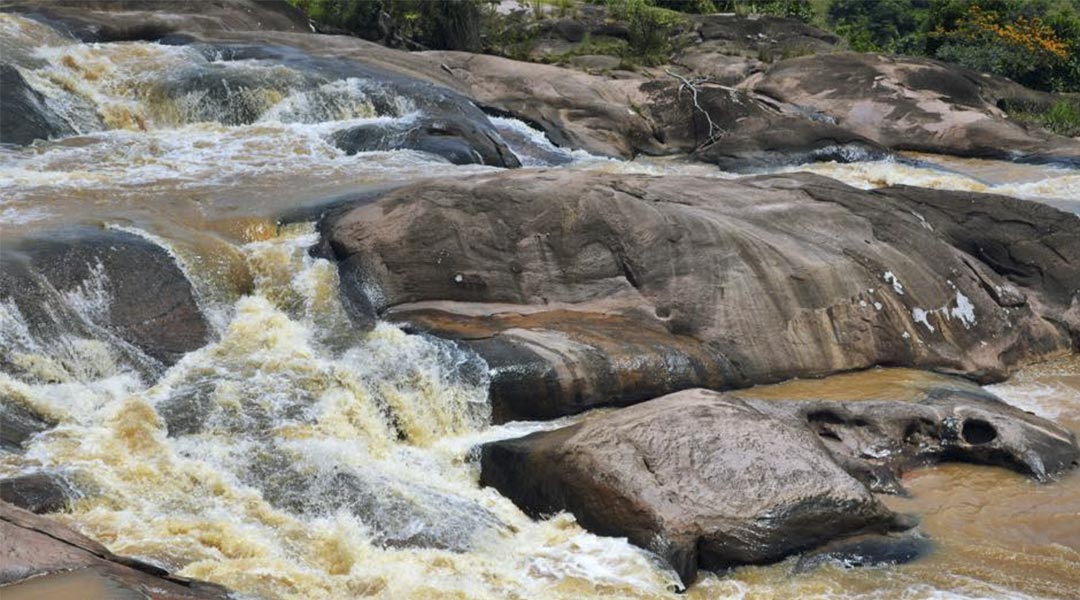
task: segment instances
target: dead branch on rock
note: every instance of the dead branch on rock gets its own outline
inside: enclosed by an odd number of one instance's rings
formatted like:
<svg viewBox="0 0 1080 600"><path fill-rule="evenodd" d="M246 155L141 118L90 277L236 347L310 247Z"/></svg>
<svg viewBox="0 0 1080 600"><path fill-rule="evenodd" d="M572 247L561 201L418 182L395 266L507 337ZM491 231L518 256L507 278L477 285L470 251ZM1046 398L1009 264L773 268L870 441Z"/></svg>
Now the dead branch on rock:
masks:
<svg viewBox="0 0 1080 600"><path fill-rule="evenodd" d="M679 91L688 88L692 94L692 99L695 109L705 117L708 125L708 139L698 147L702 147L708 145L714 142L720 134L726 133L724 129L714 122L710 114L700 104L698 98L699 90L698 86L704 83L708 82L708 78L699 78L691 80L670 70L665 69L665 73L677 79L681 82Z"/></svg>

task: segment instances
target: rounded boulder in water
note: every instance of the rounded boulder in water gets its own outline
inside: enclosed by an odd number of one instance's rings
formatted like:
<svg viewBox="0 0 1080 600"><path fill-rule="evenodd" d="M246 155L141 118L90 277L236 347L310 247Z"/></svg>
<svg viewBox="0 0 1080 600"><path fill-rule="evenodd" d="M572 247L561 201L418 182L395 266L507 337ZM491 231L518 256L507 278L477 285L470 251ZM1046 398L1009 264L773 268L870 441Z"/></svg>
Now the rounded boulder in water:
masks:
<svg viewBox="0 0 1080 600"><path fill-rule="evenodd" d="M40 233L6 245L0 257L0 300L26 335L0 339L6 359L0 360L0 367L19 372L19 355L61 353L75 356L80 348L93 344L102 345L114 360L151 376L209 341L210 329L196 302L194 290L169 251L137 235L123 231L90 227L74 227ZM85 343L73 348L73 340Z"/></svg>
<svg viewBox="0 0 1080 600"><path fill-rule="evenodd" d="M3 109L0 113L0 143L5 144L27 145L38 139L45 139L74 134L74 130L46 105L43 95L32 88L15 67L7 64L0 64L0 105Z"/></svg>

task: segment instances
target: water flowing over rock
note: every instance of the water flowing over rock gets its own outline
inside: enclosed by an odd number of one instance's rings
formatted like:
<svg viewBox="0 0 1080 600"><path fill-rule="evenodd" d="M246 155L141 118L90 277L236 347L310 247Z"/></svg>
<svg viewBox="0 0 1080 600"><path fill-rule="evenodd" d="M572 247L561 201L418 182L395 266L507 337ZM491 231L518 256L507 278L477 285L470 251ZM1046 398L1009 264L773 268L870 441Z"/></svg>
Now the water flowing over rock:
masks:
<svg viewBox="0 0 1080 600"><path fill-rule="evenodd" d="M330 250L339 260L345 292L354 302L427 331L462 341L497 366L491 394L496 415L505 418L553 417L600 404L629 404L655 394L704 385L719 389L882 365L909 366L961 373L983 381L999 379L1022 363L1072 349L1076 320L1080 219L1045 206L999 197L896 187L867 192L811 175L757 177L721 185L708 178L619 176L558 170L427 182L401 188L324 224ZM967 219L1014 223L1011 227L971 227Z"/></svg>
<svg viewBox="0 0 1080 600"><path fill-rule="evenodd" d="M46 105L42 95L31 87L15 67L8 64L0 64L0 104L4 108L0 115L0 143L26 145L37 139L45 139L71 134L74 130Z"/></svg>
<svg viewBox="0 0 1080 600"><path fill-rule="evenodd" d="M689 585L699 567L710 570L774 561L836 538L911 527L912 523L882 507L870 491L900 491L893 478L903 468L938 460L959 460L1004 465L1044 481L1076 465L1080 455L1074 434L1010 406L988 394L947 388L934 389L915 402L879 401L831 402L741 398L703 390L686 390L560 429L487 444L481 449L481 483L494 486L534 517L567 509L588 529L604 535L623 536L663 557Z"/></svg>
<svg viewBox="0 0 1080 600"><path fill-rule="evenodd" d="M149 377L208 341L210 333L191 286L175 260L165 249L135 234L113 229L77 227L24 238L4 247L0 277L0 310L4 310L5 332L1 338L5 354L0 363L8 372L21 373L30 379L61 380L93 368L102 361L124 364ZM50 356L62 359L54 364L45 364Z"/></svg>
<svg viewBox="0 0 1080 600"><path fill-rule="evenodd" d="M102 590L117 598L151 598L156 600L223 599L231 597L226 590L219 586L170 575L165 570L143 562L113 554L100 544L56 522L33 514L4 502L0 502L0 586L12 585L13 594L20 591L18 586L31 577L40 578L40 582L47 582L52 578L76 577L84 576L80 593L92 593L91 589L106 584Z"/></svg>

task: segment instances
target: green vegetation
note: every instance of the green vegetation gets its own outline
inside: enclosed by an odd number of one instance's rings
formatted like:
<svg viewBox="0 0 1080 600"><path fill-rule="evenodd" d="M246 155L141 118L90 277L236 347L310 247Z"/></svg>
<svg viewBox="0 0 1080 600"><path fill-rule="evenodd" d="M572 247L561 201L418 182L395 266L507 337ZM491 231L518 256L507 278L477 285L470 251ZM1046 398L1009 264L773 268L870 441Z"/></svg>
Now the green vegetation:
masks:
<svg viewBox="0 0 1080 600"><path fill-rule="evenodd" d="M675 48L674 38L679 33L689 27L690 21L685 15L679 12L655 6L648 0L608 0L607 4L610 14L617 20L626 24L628 31L627 47L622 59L648 66L654 66L667 62L668 56Z"/></svg>
<svg viewBox="0 0 1080 600"><path fill-rule="evenodd" d="M604 7L607 21L622 25L623 34L592 39L588 36L566 53L545 56L544 61L564 62L575 56L595 53L620 57L623 67L663 65L687 38L692 25L691 15L716 12L767 14L793 18L835 31L853 50L931 57L1009 78L1037 90L1080 93L1080 0L521 0L521 10L499 15L495 9L498 0L288 0L323 25L388 45L410 49L444 49L486 52L529 61L544 29L537 25L548 19L579 19L585 3ZM1080 125L1080 100L1071 96L1052 105L1012 107L1008 110L1016 119L1039 124L1064 135L1076 135ZM768 55L763 61L786 57Z"/></svg>
<svg viewBox="0 0 1080 600"><path fill-rule="evenodd" d="M443 1L415 0L288 0L292 4L305 11L314 21L355 34L360 37L393 46L415 49L481 50L482 11L480 2L475 0Z"/></svg>
<svg viewBox="0 0 1080 600"><path fill-rule="evenodd" d="M1080 0L875 0L832 0L827 9L827 23L856 50L927 56L1007 77L1033 88L1050 91L1080 91Z"/></svg>
<svg viewBox="0 0 1080 600"><path fill-rule="evenodd" d="M1080 137L1080 95L1067 95L1048 105L1043 104L1035 105L1027 103L1015 104L1008 104L1002 107L1013 120L1042 127L1056 134L1071 137Z"/></svg>

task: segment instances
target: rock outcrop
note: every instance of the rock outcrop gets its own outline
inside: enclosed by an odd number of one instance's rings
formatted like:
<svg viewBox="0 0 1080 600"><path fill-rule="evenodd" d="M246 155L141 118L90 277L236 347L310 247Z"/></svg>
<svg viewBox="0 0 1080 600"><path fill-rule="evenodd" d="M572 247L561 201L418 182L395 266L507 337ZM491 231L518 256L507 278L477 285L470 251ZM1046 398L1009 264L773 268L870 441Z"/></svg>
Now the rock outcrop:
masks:
<svg viewBox="0 0 1080 600"><path fill-rule="evenodd" d="M171 575L158 567L133 559L115 555L98 543L60 524L0 501L0 586L14 594L33 585L76 578L80 582L79 597L89 597L99 585L104 598L150 598L156 600L225 599L230 597L228 590L219 586Z"/></svg>
<svg viewBox="0 0 1080 600"><path fill-rule="evenodd" d="M79 369L105 367L104 362L125 364L149 375L209 341L210 329L196 302L194 291L173 257L165 249L137 235L123 231L90 227L76 227L34 235L5 245L0 261L0 300L18 334L2 338L4 353L0 365L6 370L35 379L65 378L61 371L77 377ZM40 363L49 356L63 359L51 368Z"/></svg>
<svg viewBox="0 0 1080 600"><path fill-rule="evenodd" d="M910 150L986 158L1049 161L1080 164L1080 142L1021 125L1008 119L1000 107L1011 101L1043 95L1006 80L934 60L848 52L801 57L777 63L762 74L749 78L740 86L784 103L802 106L829 117L840 127L896 150Z"/></svg>
<svg viewBox="0 0 1080 600"><path fill-rule="evenodd" d="M539 171L429 181L397 189L379 200L322 223L329 253L338 259L347 302L358 313L412 323L415 329L462 341L496 366L491 398L498 418L547 418L602 404L629 404L653 395L699 386L722 389L883 365L909 366L963 374L981 381L999 380L1022 363L1074 348L1080 302L1080 218L1036 203L986 195L896 187L864 192L823 177L804 175L758 177L720 183L715 178L624 176L566 171Z"/></svg>
<svg viewBox="0 0 1080 600"><path fill-rule="evenodd" d="M1012 103L1046 105L1048 96L1004 80L932 60L837 52L837 37L794 20L766 17L750 19L726 15L699 17L688 35L694 42L676 54L668 67L608 77L555 66L462 52L403 52L347 36L311 35L303 17L285 3L236 2L197 11L182 2L102 0L86 11L84 3L14 2L4 8L43 19L85 40L163 39L171 43L206 43L228 56L236 46L246 53L285 61L302 59L293 49L306 53L305 69L317 58L345 77L347 72L425 82L459 93L490 112L512 115L543 130L556 145L612 157L695 153L696 158L736 171L818 160L857 160L881 154L885 149L1076 164L1080 159L1080 142L1010 121L1001 108ZM513 161L493 160L473 143L484 164L514 167ZM576 27L558 35L576 37ZM452 161L462 153L446 150Z"/></svg>
<svg viewBox="0 0 1080 600"><path fill-rule="evenodd" d="M746 398L702 390L682 391L556 430L485 444L481 450L481 484L495 487L533 517L568 510L587 528L602 535L622 536L664 558L688 585L698 569L717 570L741 564L768 563L838 538L907 528L912 522L883 508L871 491L899 491L892 476L917 463L956 460L1003 465L1045 480L1077 465L1080 452L1073 434L1047 421L1014 408L984 392L966 390L962 386L934 389L915 402L875 401L829 402ZM876 539L847 546L847 554L861 552L894 561L919 553L921 545Z"/></svg>

